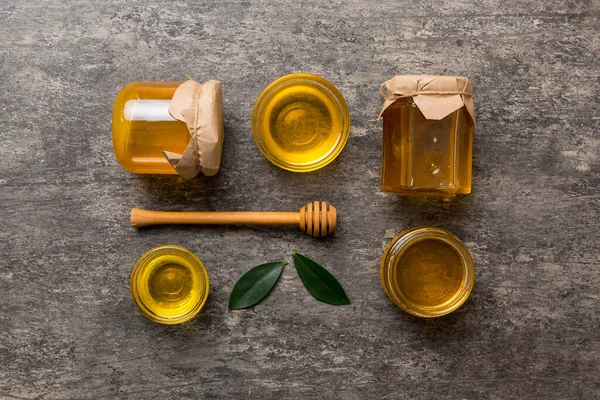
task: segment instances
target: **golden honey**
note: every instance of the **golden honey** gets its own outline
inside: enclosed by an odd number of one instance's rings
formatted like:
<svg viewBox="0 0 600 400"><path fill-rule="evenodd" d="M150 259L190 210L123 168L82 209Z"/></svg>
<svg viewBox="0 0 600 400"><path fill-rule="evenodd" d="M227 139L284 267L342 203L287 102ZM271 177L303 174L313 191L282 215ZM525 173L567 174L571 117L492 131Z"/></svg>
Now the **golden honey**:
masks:
<svg viewBox="0 0 600 400"><path fill-rule="evenodd" d="M474 269L472 259L468 251L459 239L447 231L436 228L417 228L402 233L392 240L383 257L380 271L382 283L389 298L404 311L420 317L435 317L447 314L453 311L465 302L469 295L474 282Z"/></svg>
<svg viewBox="0 0 600 400"><path fill-rule="evenodd" d="M131 274L131 291L135 302L144 315L156 322L167 324L174 324L184 322L190 319L200 311L206 300L209 290L209 281L206 269L201 261L187 249L177 246L161 246L150 250L139 259Z"/></svg>
<svg viewBox="0 0 600 400"><path fill-rule="evenodd" d="M429 195L450 196L471 193L471 173L473 129L474 125L464 106L441 120L427 120L411 99L404 99L396 102L387 108L383 115L384 121L382 175L382 190L405 195Z"/></svg>
<svg viewBox="0 0 600 400"><path fill-rule="evenodd" d="M173 174L177 173L167 160L162 154L164 150L182 154L186 148L190 138L186 124L173 118L168 111L171 99L180 82L133 82L124 86L117 95L114 104L112 119L112 125L114 152L119 163L128 171L141 174Z"/></svg>
<svg viewBox="0 0 600 400"><path fill-rule="evenodd" d="M292 171L301 172L313 171L330 163L341 152L348 138L350 121L348 109L344 99L337 89L329 82L322 78L311 74L292 74L281 78L270 84L259 97L254 108L252 125L255 142L265 157L279 167Z"/></svg>

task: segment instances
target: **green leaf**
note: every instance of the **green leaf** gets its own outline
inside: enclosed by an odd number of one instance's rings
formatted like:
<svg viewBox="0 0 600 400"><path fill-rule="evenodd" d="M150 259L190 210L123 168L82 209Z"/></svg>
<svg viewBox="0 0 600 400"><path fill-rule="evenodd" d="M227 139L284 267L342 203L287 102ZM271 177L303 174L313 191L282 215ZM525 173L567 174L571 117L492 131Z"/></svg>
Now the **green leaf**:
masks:
<svg viewBox="0 0 600 400"><path fill-rule="evenodd" d="M293 257L296 270L301 279L303 284L311 295L319 301L334 305L346 305L351 303L343 288L336 278L328 271L324 267L307 257L294 251Z"/></svg>
<svg viewBox="0 0 600 400"><path fill-rule="evenodd" d="M250 307L258 303L266 297L275 285L284 268L288 263L286 260L279 262L272 262L259 265L253 268L241 277L235 285L231 293L229 303L229 310L242 309Z"/></svg>

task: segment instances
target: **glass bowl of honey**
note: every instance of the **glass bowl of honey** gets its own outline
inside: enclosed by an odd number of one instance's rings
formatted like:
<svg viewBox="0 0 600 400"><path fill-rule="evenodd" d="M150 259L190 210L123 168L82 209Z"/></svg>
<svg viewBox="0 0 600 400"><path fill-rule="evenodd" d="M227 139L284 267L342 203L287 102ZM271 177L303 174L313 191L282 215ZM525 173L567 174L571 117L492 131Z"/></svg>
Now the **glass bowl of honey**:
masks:
<svg viewBox="0 0 600 400"><path fill-rule="evenodd" d="M257 146L263 155L274 164L284 169L295 172L309 172L321 168L330 163L340 154L346 143L349 135L350 117L348 108L343 96L333 84L320 76L304 73L296 73L281 77L268 85L258 98L255 104L252 117L252 133Z"/></svg>
<svg viewBox="0 0 600 400"><path fill-rule="evenodd" d="M468 250L458 238L449 232L438 228L425 227L411 229L401 233L394 238L385 250L380 269L380 276L386 294L399 308L413 315L426 318L443 316L456 310L468 299L474 284L474 267L472 258Z"/></svg>
<svg viewBox="0 0 600 400"><path fill-rule="evenodd" d="M209 293L209 279L207 271L201 260L189 250L179 246L167 245L154 248L143 254L137 262L132 272L130 282L131 294L137 306L144 315L153 321L164 324L177 324L190 320L201 310L205 303Z"/></svg>

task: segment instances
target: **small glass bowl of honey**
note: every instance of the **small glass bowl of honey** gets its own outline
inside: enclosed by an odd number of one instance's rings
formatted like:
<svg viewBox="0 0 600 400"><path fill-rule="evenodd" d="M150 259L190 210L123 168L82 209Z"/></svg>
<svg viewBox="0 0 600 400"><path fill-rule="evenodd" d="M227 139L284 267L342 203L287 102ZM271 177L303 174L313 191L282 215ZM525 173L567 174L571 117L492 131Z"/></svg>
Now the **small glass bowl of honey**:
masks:
<svg viewBox="0 0 600 400"><path fill-rule="evenodd" d="M401 233L392 240L386 249L380 266L380 276L386 294L399 308L413 315L426 318L443 316L456 310L468 299L474 284L474 267L472 257L462 242L453 234L438 228L425 227L411 229Z"/></svg>
<svg viewBox="0 0 600 400"><path fill-rule="evenodd" d="M284 169L295 172L310 172L323 167L331 162L340 154L346 143L349 135L350 117L347 105L341 93L333 84L321 77L305 73L296 73L279 78L268 85L258 98L255 104L252 117L252 126L253 136L257 146L263 155L274 164Z"/></svg>
<svg viewBox="0 0 600 400"><path fill-rule="evenodd" d="M168 245L154 248L143 254L137 262L132 272L130 282L131 294L137 306L144 315L153 321L164 324L177 324L190 320L201 310L205 303L209 293L209 279L207 271L201 260L190 251L180 246Z"/></svg>

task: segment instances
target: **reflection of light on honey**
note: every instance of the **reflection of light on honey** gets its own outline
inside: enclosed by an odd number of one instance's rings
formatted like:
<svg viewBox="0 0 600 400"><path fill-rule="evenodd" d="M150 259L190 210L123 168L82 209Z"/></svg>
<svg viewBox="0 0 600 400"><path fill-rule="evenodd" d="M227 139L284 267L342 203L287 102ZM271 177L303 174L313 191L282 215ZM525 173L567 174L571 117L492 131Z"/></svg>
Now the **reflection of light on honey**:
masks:
<svg viewBox="0 0 600 400"><path fill-rule="evenodd" d="M439 306L451 300L460 291L464 276L464 268L461 258L451 246L439 240L433 239L422 239L411 244L396 258L395 267L396 271L395 284L408 301L415 303L421 306Z"/></svg>

